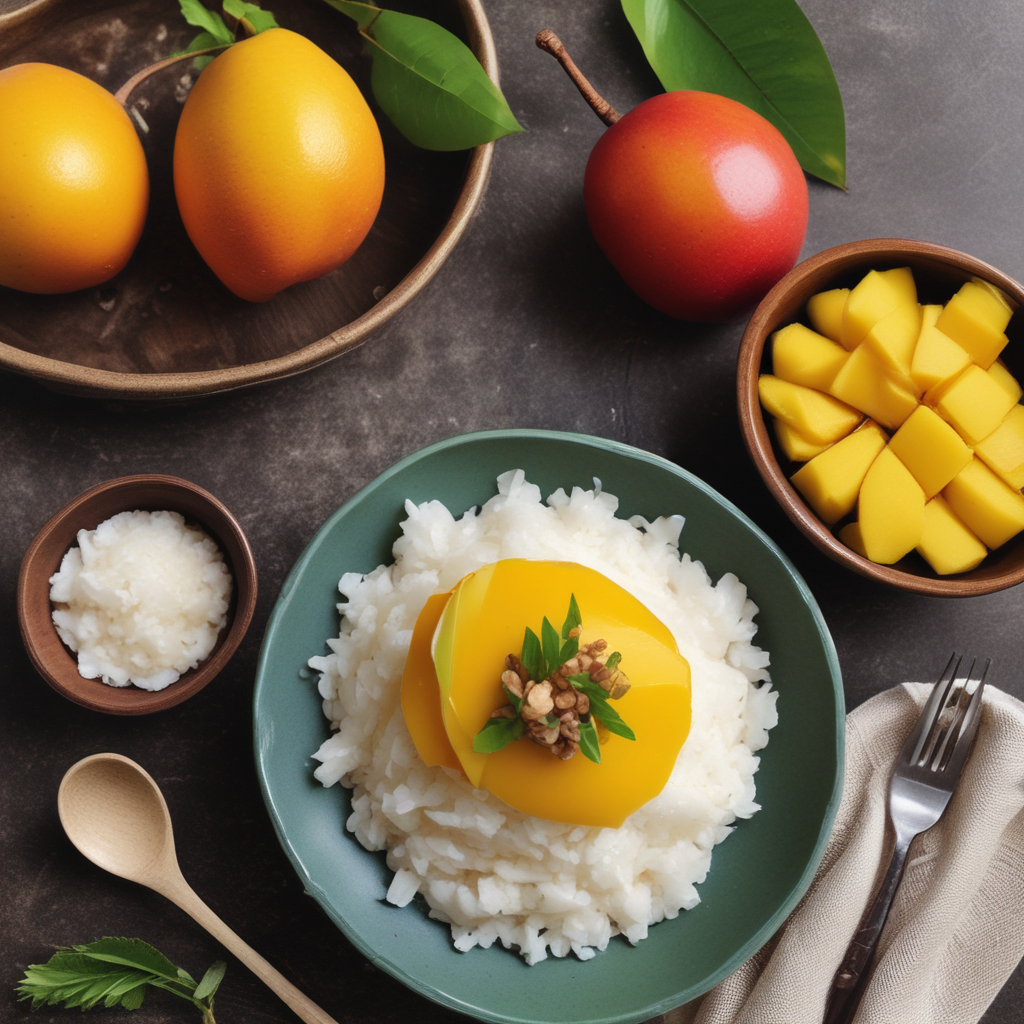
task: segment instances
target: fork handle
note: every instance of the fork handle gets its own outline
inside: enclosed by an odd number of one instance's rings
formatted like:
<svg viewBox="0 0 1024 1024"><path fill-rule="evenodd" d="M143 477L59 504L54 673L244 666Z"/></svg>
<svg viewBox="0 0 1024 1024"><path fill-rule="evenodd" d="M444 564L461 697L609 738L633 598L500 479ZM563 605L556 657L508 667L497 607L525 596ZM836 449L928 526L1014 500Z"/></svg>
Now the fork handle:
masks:
<svg viewBox="0 0 1024 1024"><path fill-rule="evenodd" d="M867 974L877 943L885 924L895 895L903 875L914 834L897 834L889 865L878 892L863 918L860 926L849 946L834 979L824 1024L849 1024L855 1015L862 996Z"/></svg>

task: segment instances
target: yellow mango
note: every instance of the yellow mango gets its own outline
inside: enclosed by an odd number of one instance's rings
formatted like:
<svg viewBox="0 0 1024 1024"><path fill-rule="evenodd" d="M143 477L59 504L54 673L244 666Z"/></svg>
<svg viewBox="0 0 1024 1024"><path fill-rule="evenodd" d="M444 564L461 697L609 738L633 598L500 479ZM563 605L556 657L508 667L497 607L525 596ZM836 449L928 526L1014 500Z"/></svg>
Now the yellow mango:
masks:
<svg viewBox="0 0 1024 1024"><path fill-rule="evenodd" d="M990 376L1010 397L1014 404L1018 403L1024 393L1020 384L1001 360L996 360L988 370Z"/></svg>
<svg viewBox="0 0 1024 1024"><path fill-rule="evenodd" d="M944 489L943 495L953 511L989 548L995 549L1024 529L1024 496L1007 485L976 456Z"/></svg>
<svg viewBox="0 0 1024 1024"><path fill-rule="evenodd" d="M791 462L805 462L827 449L829 445L810 441L783 421L774 418L773 428L780 447Z"/></svg>
<svg viewBox="0 0 1024 1024"><path fill-rule="evenodd" d="M846 404L864 413L888 429L893 430L900 426L918 405L917 397L908 389L896 381L867 346L861 346L853 351L842 366L829 389L829 393Z"/></svg>
<svg viewBox="0 0 1024 1024"><path fill-rule="evenodd" d="M762 375L758 380L759 397L764 408L810 441L821 444L829 444L844 436L854 429L862 418L857 411L828 394L769 375Z"/></svg>
<svg viewBox="0 0 1024 1024"><path fill-rule="evenodd" d="M814 330L834 342L841 342L843 312L851 289L839 288L815 294L808 300L806 309L808 317Z"/></svg>
<svg viewBox="0 0 1024 1024"><path fill-rule="evenodd" d="M822 391L826 391L849 354L842 346L798 323L794 323L775 332L772 337L772 365L774 375L784 380Z"/></svg>
<svg viewBox="0 0 1024 1024"><path fill-rule="evenodd" d="M984 289L1002 306L1007 323L1017 307L1015 303L1000 289L992 283L978 277L972 277L972 282ZM1002 328L1005 329L1005 323Z"/></svg>
<svg viewBox="0 0 1024 1024"><path fill-rule="evenodd" d="M880 272L872 270L851 290L844 307L841 340L844 347L851 351L858 347L871 328L899 305L907 303L908 295L903 278L894 276L891 272Z"/></svg>
<svg viewBox="0 0 1024 1024"><path fill-rule="evenodd" d="M876 458L869 468L862 485L858 502L858 521L864 552L872 561L882 564L893 564L915 548L921 539L925 501L924 492L913 476L890 448L885 448Z"/></svg>
<svg viewBox="0 0 1024 1024"><path fill-rule="evenodd" d="M989 435L975 445L975 452L999 477L1016 490L1024 489L1024 405L1015 405L996 429Z"/></svg>
<svg viewBox="0 0 1024 1024"><path fill-rule="evenodd" d="M965 572L974 568L986 557L987 549L974 533L958 518L940 494L929 500L925 507L922 535L917 549L937 574L942 575Z"/></svg>
<svg viewBox="0 0 1024 1024"><path fill-rule="evenodd" d="M897 294L901 301L912 306L918 304L917 290L912 271L909 267L902 267L880 272L880 276L885 279Z"/></svg>
<svg viewBox="0 0 1024 1024"><path fill-rule="evenodd" d="M475 786L485 788L515 808L540 817L589 826L614 827L663 789L690 728L690 675L688 662L679 655L672 632L637 599L598 572L573 563L509 559L484 567L461 580L445 606L433 636L434 683L446 735L466 777ZM496 708L507 702L499 681L507 654L520 652L526 626L537 632L545 615L559 629L573 593L580 607L584 642L602 638L622 654L621 666L632 684L628 692L612 704L636 735L635 742L613 734L601 746L601 764L592 763L581 752L564 762L528 739L518 740L491 754L474 753L471 742ZM418 679L428 677L429 669L421 663L413 671ZM423 757L416 731L412 734Z"/></svg>
<svg viewBox="0 0 1024 1024"><path fill-rule="evenodd" d="M870 465L886 444L887 436L878 424L869 422L812 459L792 476L791 481L822 520L830 526L850 512L856 504L859 490Z"/></svg>
<svg viewBox="0 0 1024 1024"><path fill-rule="evenodd" d="M970 364L970 357L964 349L934 326L943 308L937 305L922 306L922 324L911 362L910 377L919 391L925 392L950 380L963 371Z"/></svg>
<svg viewBox="0 0 1024 1024"><path fill-rule="evenodd" d="M890 448L911 472L929 499L940 492L952 478L969 463L973 454L955 430L927 406L919 405L890 440Z"/></svg>
<svg viewBox="0 0 1024 1024"><path fill-rule="evenodd" d="M863 557L867 557L860 528L859 522L853 522L847 524L840 529L838 533L838 538L847 546Z"/></svg>
<svg viewBox="0 0 1024 1024"><path fill-rule="evenodd" d="M886 367L905 377L909 377L913 355L921 330L921 306L904 304L899 305L875 324L868 332L863 342Z"/></svg>
<svg viewBox="0 0 1024 1024"><path fill-rule="evenodd" d="M950 299L936 323L936 327L959 344L981 368L986 369L993 363L1007 343L1007 338L1004 332L1011 316L1011 311L1006 303L995 296L990 289L974 281L969 281Z"/></svg>
<svg viewBox="0 0 1024 1024"><path fill-rule="evenodd" d="M935 410L955 428L968 443L973 444L981 440L994 431L1015 403L1010 394L988 373L976 365L972 365L950 384L943 389L935 402Z"/></svg>

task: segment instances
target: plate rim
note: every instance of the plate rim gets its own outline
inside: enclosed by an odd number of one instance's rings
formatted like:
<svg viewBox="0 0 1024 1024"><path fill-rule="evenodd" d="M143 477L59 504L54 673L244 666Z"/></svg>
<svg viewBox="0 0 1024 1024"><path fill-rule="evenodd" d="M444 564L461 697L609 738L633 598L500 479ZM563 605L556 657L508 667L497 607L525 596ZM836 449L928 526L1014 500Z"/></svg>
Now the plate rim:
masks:
<svg viewBox="0 0 1024 1024"><path fill-rule="evenodd" d="M440 1005L491 1024L538 1024L534 1018L495 1013L482 1007L471 1006L412 975L368 946L333 908L322 888L310 877L297 851L283 832L280 815L268 783L261 755L260 722L258 703L269 653L268 642L286 611L300 576L338 520L348 515L379 488L412 465L441 451L487 440L536 439L575 443L645 462L681 478L739 519L774 554L791 578L809 610L827 662L835 697L836 772L814 848L798 881L777 910L747 942L712 973L692 988L629 1012L590 1018L573 1024L629 1024L665 1013L703 994L737 970L777 932L809 889L826 851L843 791L845 772L845 698L838 655L820 607L800 573L776 543L735 504L691 472L661 456L615 440L579 433L533 428L499 428L459 434L437 441L400 459L352 495L322 523L303 550L284 581L267 622L259 652L253 694L253 727L254 753L261 792L279 842L304 887L352 945L373 964L387 972L411 990Z"/></svg>

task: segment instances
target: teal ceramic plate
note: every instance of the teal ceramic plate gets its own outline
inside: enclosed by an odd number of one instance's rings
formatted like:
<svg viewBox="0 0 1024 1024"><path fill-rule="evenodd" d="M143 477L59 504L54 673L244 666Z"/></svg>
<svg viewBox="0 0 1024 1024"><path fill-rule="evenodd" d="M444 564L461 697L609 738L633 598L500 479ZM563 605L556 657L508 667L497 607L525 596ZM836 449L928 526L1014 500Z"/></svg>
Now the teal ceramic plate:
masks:
<svg viewBox="0 0 1024 1024"><path fill-rule="evenodd" d="M291 571L274 610L263 643L255 691L256 760L264 796L282 845L306 887L354 945L374 963L429 999L485 1021L571 1024L644 1021L693 998L724 978L767 941L806 891L823 852L842 790L844 704L836 654L821 613L803 581L777 547L737 509L697 478L665 460L614 442L575 434L505 430L458 436L405 458L352 498L327 521ZM390 877L382 855L367 853L344 828L350 796L340 785L324 790L314 779L312 754L329 732L313 677L303 666L338 632L337 583L344 572L367 572L389 561L406 500L440 499L455 515L492 497L499 473L521 467L546 496L558 487L591 486L593 476L620 499L619 515L685 515L681 544L716 580L730 570L739 576L760 608L756 642L769 650L780 715L756 778L760 810L716 849L698 907L657 925L635 948L620 938L590 961L549 959L527 968L516 954L500 948L455 952L447 926L428 919L421 904L398 909L383 901Z"/></svg>

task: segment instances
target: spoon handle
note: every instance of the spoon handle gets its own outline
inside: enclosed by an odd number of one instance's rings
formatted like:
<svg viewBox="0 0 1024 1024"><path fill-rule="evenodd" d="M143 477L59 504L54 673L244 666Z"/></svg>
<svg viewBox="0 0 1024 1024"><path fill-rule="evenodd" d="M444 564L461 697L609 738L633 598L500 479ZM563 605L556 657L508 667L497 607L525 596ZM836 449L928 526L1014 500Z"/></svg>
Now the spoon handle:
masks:
<svg viewBox="0 0 1024 1024"><path fill-rule="evenodd" d="M290 1008L307 1024L337 1024L337 1022L289 981L220 919L191 888L184 879L180 877L172 883L161 886L160 891L189 915L232 953L261 980Z"/></svg>

